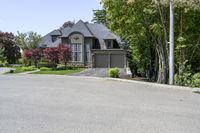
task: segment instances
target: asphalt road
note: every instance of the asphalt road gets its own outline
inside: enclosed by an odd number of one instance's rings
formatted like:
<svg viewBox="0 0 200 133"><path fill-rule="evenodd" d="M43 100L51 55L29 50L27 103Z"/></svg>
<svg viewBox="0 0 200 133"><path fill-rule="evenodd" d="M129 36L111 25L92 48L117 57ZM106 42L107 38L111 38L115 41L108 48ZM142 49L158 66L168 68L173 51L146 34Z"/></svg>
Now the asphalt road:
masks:
<svg viewBox="0 0 200 133"><path fill-rule="evenodd" d="M82 77L78 77L35 75L0 75L0 133L200 133L200 95L187 90L173 89L165 87L140 84L136 83L129 83L96 78Z"/></svg>

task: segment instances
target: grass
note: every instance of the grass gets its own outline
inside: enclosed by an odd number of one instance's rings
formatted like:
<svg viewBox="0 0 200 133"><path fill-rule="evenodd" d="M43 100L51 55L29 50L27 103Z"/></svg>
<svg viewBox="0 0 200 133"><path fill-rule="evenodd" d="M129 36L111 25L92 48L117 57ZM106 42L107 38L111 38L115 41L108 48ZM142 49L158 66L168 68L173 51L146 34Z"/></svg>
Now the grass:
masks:
<svg viewBox="0 0 200 133"><path fill-rule="evenodd" d="M47 74L60 75L68 75L78 73L84 70L84 68L76 68L78 69L66 70L56 70L42 71L31 73L34 74Z"/></svg>
<svg viewBox="0 0 200 133"><path fill-rule="evenodd" d="M14 67L12 68L14 69L9 72L4 73L6 74L14 74L21 73L25 72L32 71L36 70L36 68L32 66L28 66L30 67ZM13 72L11 72L11 71L12 71Z"/></svg>

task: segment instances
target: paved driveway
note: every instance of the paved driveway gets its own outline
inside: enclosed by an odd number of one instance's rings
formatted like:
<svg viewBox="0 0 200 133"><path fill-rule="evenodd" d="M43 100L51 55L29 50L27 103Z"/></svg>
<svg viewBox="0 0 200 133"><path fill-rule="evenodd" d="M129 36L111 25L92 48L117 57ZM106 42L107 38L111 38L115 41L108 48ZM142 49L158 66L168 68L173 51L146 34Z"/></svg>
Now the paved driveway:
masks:
<svg viewBox="0 0 200 133"><path fill-rule="evenodd" d="M162 87L132 83L128 83L103 79L84 77L77 77L38 75L18 75L14 76L10 75L2 75L0 78L0 132L3 133L199 133L200 129L200 95L186 90L179 90Z"/></svg>
<svg viewBox="0 0 200 133"><path fill-rule="evenodd" d="M8 68L0 67L0 74L3 74L10 71L10 68Z"/></svg>

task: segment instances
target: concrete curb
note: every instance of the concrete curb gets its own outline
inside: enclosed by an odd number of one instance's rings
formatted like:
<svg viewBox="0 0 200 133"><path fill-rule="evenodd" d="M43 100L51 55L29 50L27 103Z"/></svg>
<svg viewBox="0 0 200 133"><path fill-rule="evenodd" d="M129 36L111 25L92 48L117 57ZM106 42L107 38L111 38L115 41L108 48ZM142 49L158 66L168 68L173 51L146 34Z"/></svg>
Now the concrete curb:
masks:
<svg viewBox="0 0 200 133"><path fill-rule="evenodd" d="M37 70L25 72L21 73L17 73L16 75L21 75L30 74L35 72L39 72L40 70L38 68Z"/></svg>
<svg viewBox="0 0 200 133"><path fill-rule="evenodd" d="M104 79L110 80L124 82L131 83L135 83L139 84L152 86L164 88L178 89L181 90L187 90L191 91L193 89L191 87L179 86L173 85L161 84L149 82L139 81L134 80L122 79L107 78Z"/></svg>
<svg viewBox="0 0 200 133"><path fill-rule="evenodd" d="M193 87L192 92L200 94L200 88L194 88Z"/></svg>
<svg viewBox="0 0 200 133"><path fill-rule="evenodd" d="M67 77L75 77L73 78L77 77L88 78L106 80L122 82L131 83L141 84L143 85L152 86L164 88L176 89L181 90L186 90L191 91L194 89L190 87L178 86L173 85L161 84L149 82L139 81L127 79L114 78L102 77L98 77L82 76L70 76L70 75ZM199 90L200 93L200 88L198 88Z"/></svg>

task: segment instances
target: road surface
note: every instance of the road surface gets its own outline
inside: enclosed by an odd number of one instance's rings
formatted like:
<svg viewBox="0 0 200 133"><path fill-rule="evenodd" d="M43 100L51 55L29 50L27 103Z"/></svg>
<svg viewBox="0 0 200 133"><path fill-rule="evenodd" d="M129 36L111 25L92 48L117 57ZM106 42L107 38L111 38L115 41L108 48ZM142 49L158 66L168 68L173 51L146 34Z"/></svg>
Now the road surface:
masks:
<svg viewBox="0 0 200 133"><path fill-rule="evenodd" d="M77 76L76 77L45 75L0 75L0 132L3 133L200 133L200 95L192 92L188 90L174 89L166 87L148 85L148 84L129 83L109 80L102 78L81 77Z"/></svg>

